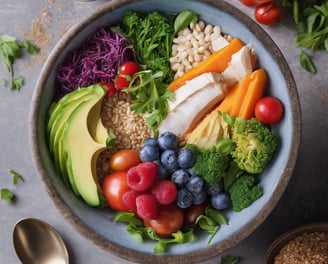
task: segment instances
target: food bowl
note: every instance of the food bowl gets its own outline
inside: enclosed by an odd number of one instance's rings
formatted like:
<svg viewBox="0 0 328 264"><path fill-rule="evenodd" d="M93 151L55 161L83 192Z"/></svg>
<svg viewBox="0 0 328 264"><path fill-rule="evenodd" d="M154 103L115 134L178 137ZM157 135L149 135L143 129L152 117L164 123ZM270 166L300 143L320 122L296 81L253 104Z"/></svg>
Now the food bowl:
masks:
<svg viewBox="0 0 328 264"><path fill-rule="evenodd" d="M199 262L213 257L224 252L239 243L257 228L268 216L282 195L288 183L293 171L297 156L300 139L301 127L300 108L296 86L290 69L279 49L268 35L254 21L237 9L224 1L213 1L167 0L164 5L162 0L126 1L110 1L67 32L55 47L49 56L42 70L33 96L31 116L31 136L33 156L38 170L47 190L55 205L67 220L83 235L99 246L123 258L140 263L182 263ZM62 180L55 170L53 161L48 148L46 134L46 122L48 110L52 102L55 91L55 75L57 67L65 58L70 51L78 47L94 32L100 27L111 24L119 20L125 10L133 10L144 12L158 11L168 14L176 13L185 10L191 10L197 13L201 19L214 25L220 25L223 31L232 36L237 36L245 42L250 43L257 52L260 64L269 71L271 77L268 93L279 98L284 106L284 115L282 120L272 128L279 137L279 148L272 160L260 177L264 193L262 197L246 209L240 212L228 212L229 225L222 225L219 232L213 239L210 245L207 245L208 234L200 233L194 241L188 244L174 245L169 252L162 254L153 254L154 244L150 242L144 243L136 242L126 231L126 225L110 222L113 212L109 209L94 208L87 205L69 189L65 187Z"/></svg>
<svg viewBox="0 0 328 264"><path fill-rule="evenodd" d="M308 249L312 248L311 253L313 257L315 253L317 257L320 255L325 258L325 261L327 261L328 255L328 244L327 240L328 234L328 223L324 222L319 222L317 223L307 224L296 227L278 237L270 246L265 255L264 260L264 264L273 264L276 258L279 254L283 257L287 256L291 259L291 254L298 257L298 261L302 261L302 263L306 263L306 257L310 257L301 253L306 253ZM285 249L285 253L281 252L283 248L288 246L289 250L289 255ZM317 241L324 241L325 245L320 248L319 244L314 243L321 243ZM319 240L318 236L312 234L326 234ZM319 259L316 259L316 263L326 263L322 260L319 262ZM305 258L301 260L301 254ZM316 251L315 248L320 249L319 251ZM314 242L317 238L318 240ZM297 242L294 240L297 239Z"/></svg>

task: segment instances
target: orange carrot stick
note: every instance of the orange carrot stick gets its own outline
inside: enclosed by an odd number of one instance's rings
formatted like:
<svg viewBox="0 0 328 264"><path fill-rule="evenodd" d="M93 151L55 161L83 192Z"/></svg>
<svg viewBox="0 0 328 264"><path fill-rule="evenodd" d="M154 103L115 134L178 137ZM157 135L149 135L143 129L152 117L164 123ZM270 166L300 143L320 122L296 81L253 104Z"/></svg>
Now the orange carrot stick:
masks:
<svg viewBox="0 0 328 264"><path fill-rule="evenodd" d="M187 72L181 76L172 81L169 85L167 89L171 91L175 91L180 87L185 84L185 82L194 78L206 72L216 72L220 73L224 71L228 65L231 60L232 55L241 49L245 45L242 41L238 39L232 39L229 45L217 51L211 55Z"/></svg>

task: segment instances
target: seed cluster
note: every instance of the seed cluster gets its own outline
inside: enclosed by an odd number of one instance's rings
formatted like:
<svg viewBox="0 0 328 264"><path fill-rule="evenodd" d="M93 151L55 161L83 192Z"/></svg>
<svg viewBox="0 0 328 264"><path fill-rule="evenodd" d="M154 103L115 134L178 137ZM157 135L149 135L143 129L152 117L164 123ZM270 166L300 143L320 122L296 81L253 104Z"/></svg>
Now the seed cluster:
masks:
<svg viewBox="0 0 328 264"><path fill-rule="evenodd" d="M172 56L170 59L171 69L176 72L174 78L179 77L202 61L214 52L215 47L211 44L223 36L219 26L214 26L210 24L206 24L201 20L195 24L191 23L190 26L179 32L177 37L173 38L172 52ZM229 40L230 36L225 36L226 39Z"/></svg>
<svg viewBox="0 0 328 264"><path fill-rule="evenodd" d="M324 232L313 232L311 233L305 233L297 237L284 246L274 260L274 264L328 264L328 233Z"/></svg>
<svg viewBox="0 0 328 264"><path fill-rule="evenodd" d="M109 172L109 167L108 160L111 155L120 149L138 149L143 143L144 139L151 136L151 132L146 124L143 116L135 113L130 110L130 99L128 94L124 92L104 98L101 115L104 126L112 132L116 137L115 143L112 147L105 151L99 156L98 163L98 169L97 173L100 178Z"/></svg>

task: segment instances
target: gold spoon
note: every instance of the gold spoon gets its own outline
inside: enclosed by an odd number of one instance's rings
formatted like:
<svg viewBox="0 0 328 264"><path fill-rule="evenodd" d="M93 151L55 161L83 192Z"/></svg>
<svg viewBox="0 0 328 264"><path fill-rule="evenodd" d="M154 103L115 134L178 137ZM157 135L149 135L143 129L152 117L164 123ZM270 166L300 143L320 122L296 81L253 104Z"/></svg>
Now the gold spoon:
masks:
<svg viewBox="0 0 328 264"><path fill-rule="evenodd" d="M49 264L53 263L60 264L69 264L69 257L67 249L64 242L57 232L53 227L46 223L41 220L33 218L25 218L16 223L13 232L13 241L16 252L17 255L23 264Z"/></svg>

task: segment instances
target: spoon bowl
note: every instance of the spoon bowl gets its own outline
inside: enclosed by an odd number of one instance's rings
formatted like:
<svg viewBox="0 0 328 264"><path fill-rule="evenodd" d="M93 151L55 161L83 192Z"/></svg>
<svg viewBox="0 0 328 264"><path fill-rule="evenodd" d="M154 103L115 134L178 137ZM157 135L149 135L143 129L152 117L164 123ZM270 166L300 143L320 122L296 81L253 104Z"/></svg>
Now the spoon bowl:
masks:
<svg viewBox="0 0 328 264"><path fill-rule="evenodd" d="M59 264L69 264L69 257L67 249L64 242L55 229L50 225L46 223L41 220L33 218L25 218L16 223L13 232L13 241L16 252L17 255L23 264L27 264L32 263L37 264L41 264L45 263L50 264L54 263Z"/></svg>

